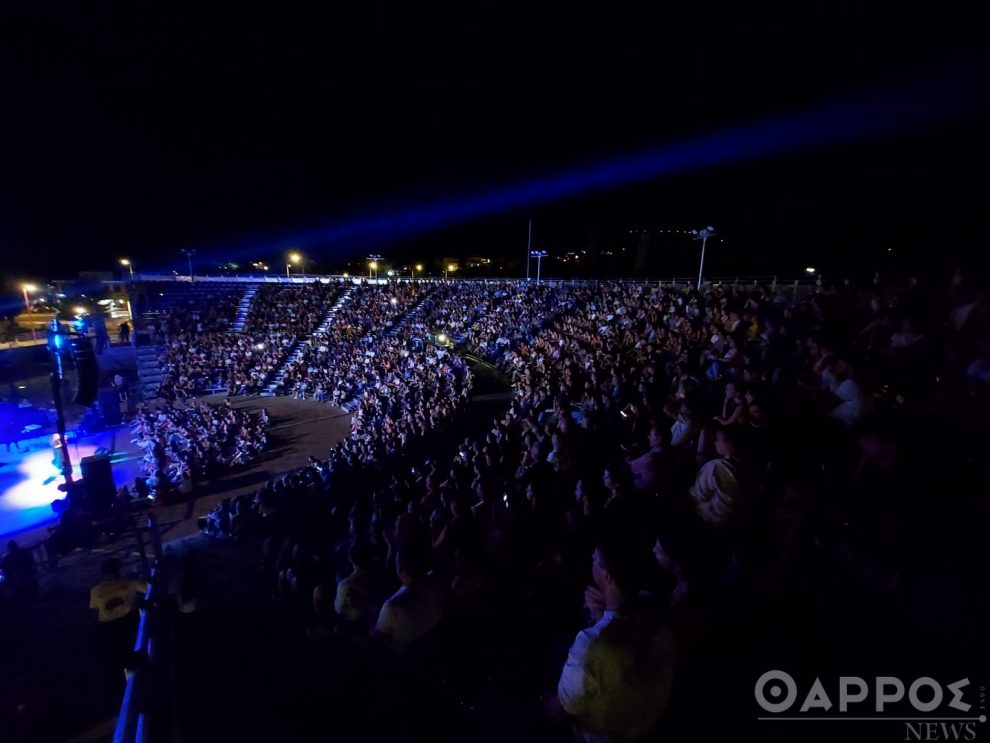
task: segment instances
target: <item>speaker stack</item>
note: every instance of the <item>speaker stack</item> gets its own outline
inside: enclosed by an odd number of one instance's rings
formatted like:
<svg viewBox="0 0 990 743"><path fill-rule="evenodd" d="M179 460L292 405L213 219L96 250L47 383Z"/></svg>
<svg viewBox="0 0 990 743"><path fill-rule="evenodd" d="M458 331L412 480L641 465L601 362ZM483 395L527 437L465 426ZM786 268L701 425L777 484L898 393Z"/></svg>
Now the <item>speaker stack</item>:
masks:
<svg viewBox="0 0 990 743"><path fill-rule="evenodd" d="M106 453L82 458L80 463L87 501L91 510L97 513L105 513L110 511L116 494L116 489L113 478L110 458Z"/></svg>

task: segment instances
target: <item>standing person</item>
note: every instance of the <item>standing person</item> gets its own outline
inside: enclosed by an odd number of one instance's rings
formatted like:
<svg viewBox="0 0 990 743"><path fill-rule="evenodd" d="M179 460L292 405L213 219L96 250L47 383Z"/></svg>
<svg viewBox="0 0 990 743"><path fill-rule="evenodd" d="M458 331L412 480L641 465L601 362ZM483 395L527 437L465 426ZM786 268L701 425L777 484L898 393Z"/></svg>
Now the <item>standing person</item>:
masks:
<svg viewBox="0 0 990 743"><path fill-rule="evenodd" d="M123 679L122 673L127 656L135 640L139 617L138 602L147 590L145 581L135 578L120 576L121 564L117 558L108 558L101 566L103 579L92 588L90 594L90 608L98 611L98 635L100 650L104 660L109 684L116 685Z"/></svg>
<svg viewBox="0 0 990 743"><path fill-rule="evenodd" d="M7 543L8 551L0 560L0 569L3 573L13 600L20 605L24 605L28 603L37 591L36 567L30 552L22 548L14 539Z"/></svg>
<svg viewBox="0 0 990 743"><path fill-rule="evenodd" d="M119 329L119 339L120 343L125 344L130 344L130 326L128 322L125 321L120 324Z"/></svg>
<svg viewBox="0 0 990 743"><path fill-rule="evenodd" d="M557 693L559 705L575 724L583 741L638 741L649 735L669 701L673 681L674 640L663 613L640 598L645 563L634 547L623 539L600 543L594 553L592 567L593 592L600 597L602 612L595 624L577 635L561 673Z"/></svg>

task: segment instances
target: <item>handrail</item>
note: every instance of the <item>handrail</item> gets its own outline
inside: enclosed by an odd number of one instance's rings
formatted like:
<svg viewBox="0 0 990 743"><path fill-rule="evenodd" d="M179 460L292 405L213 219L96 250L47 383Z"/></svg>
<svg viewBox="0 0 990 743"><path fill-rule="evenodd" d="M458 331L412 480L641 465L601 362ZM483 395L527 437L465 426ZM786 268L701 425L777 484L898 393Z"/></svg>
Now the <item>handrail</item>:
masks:
<svg viewBox="0 0 990 743"><path fill-rule="evenodd" d="M148 587L140 610L140 618L133 648L134 655L139 661L128 675L112 743L143 743L146 734L145 717L150 701L151 677L151 664L161 660L156 657L154 637L155 633L154 616L157 608L167 596L167 587L163 572L161 539L156 517L153 513L148 516L148 528L155 557L155 562L149 573Z"/></svg>
<svg viewBox="0 0 990 743"><path fill-rule="evenodd" d="M136 274L128 281L132 283L155 282L188 283L285 283L294 284L311 282L317 280L326 283L336 281L359 284L368 282L383 285L393 282L422 282L431 283L478 282L537 284L536 280L517 277L479 277L459 276L455 278L434 277L382 276L371 278L361 275L323 274L294 274L290 277L262 274L240 275L195 275L192 279L187 275L159 274ZM750 284L776 285L781 288L797 285L806 286L827 284L832 285L847 282L846 278L825 279L805 274L797 276L767 275L712 277L705 280L704 284L708 286ZM539 284L556 284L573 285L598 282L696 286L697 277L575 277L571 278L542 278Z"/></svg>

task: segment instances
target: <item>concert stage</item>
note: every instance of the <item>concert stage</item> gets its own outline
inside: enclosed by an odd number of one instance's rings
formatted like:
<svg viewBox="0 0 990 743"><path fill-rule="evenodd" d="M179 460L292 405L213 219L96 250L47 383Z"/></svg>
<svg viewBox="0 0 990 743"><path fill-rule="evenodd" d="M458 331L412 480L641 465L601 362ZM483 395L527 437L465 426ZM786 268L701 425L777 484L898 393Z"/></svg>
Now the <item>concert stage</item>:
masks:
<svg viewBox="0 0 990 743"><path fill-rule="evenodd" d="M8 453L5 446L0 446L0 538L5 538L56 521L56 516L51 507L52 502L65 496L57 487L63 482L60 470L53 464L54 452L50 444L50 434L20 441L21 453L12 448ZM73 477L78 480L82 478L79 462L102 448L110 450L114 481L118 488L125 484L131 484L139 474L143 452L130 442L131 431L122 426L77 438L71 432L67 446L73 465Z"/></svg>

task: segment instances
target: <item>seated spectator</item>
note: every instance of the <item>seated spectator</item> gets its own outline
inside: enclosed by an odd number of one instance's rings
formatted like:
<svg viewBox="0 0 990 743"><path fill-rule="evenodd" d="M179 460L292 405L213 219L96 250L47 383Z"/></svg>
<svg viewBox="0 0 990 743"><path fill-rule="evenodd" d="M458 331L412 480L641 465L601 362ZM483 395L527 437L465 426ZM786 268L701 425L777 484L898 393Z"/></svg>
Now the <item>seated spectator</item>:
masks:
<svg viewBox="0 0 990 743"><path fill-rule="evenodd" d="M660 489L666 490L673 485L673 471L674 465L669 448L664 441L665 437L669 443L670 435L657 425L653 424L650 428L648 439L649 450L642 455L629 461L634 487L637 492L647 494L654 494Z"/></svg>
<svg viewBox="0 0 990 743"><path fill-rule="evenodd" d="M715 435L715 449L717 457L701 467L690 490L697 514L707 523L718 528L727 528L737 525L752 496L752 475L747 464L740 459L737 452L737 435L729 429L719 429Z"/></svg>
<svg viewBox="0 0 990 743"><path fill-rule="evenodd" d="M334 603L334 609L345 625L347 633L364 631L368 630L380 600L380 588L373 574L375 553L370 543L366 541L359 541L350 548L348 555L353 567L352 572L338 583Z"/></svg>
<svg viewBox="0 0 990 743"><path fill-rule="evenodd" d="M382 606L376 625L376 633L394 650L401 652L407 649L417 641L425 637L440 624L443 614L444 598L442 592L430 577L427 553L419 547L410 547L399 551L395 566L402 585Z"/></svg>
<svg viewBox="0 0 990 743"><path fill-rule="evenodd" d="M847 355L836 360L834 369L835 381L831 390L833 397L833 405L829 413L832 418L841 422L847 427L852 428L862 420L869 410L869 400L857 377L856 366Z"/></svg>

